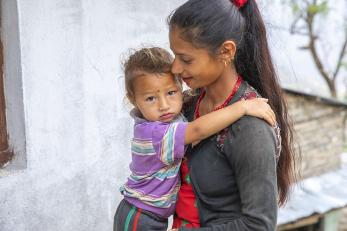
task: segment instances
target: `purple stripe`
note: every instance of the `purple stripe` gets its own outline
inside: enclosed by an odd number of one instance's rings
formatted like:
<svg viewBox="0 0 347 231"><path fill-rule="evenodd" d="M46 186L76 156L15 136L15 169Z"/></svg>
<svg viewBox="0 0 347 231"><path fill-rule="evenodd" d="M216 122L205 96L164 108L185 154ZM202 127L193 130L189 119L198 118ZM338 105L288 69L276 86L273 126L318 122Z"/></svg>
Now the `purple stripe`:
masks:
<svg viewBox="0 0 347 231"><path fill-rule="evenodd" d="M129 179L127 183L127 184L130 188L134 189L151 196L159 197L165 194L166 194L179 183L179 178L177 177L173 177L175 178L166 178L165 181L161 181L155 178L151 180L144 180L140 182L135 182Z"/></svg>
<svg viewBox="0 0 347 231"><path fill-rule="evenodd" d="M166 166L159 160L157 155L146 156L142 156L138 155L134 154L136 155L132 155L132 163L131 161L130 167L131 171L138 173L149 173L156 172Z"/></svg>
<svg viewBox="0 0 347 231"><path fill-rule="evenodd" d="M160 124L162 122L146 122L139 124L135 125L134 132L134 137L135 139L148 140L152 141L151 140L153 129L156 125Z"/></svg>

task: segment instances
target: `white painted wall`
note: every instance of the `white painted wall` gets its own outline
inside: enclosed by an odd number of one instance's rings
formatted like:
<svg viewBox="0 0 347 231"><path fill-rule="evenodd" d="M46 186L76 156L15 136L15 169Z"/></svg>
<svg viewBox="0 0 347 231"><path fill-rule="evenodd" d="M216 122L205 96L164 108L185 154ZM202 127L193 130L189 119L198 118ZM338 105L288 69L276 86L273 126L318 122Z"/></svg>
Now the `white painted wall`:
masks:
<svg viewBox="0 0 347 231"><path fill-rule="evenodd" d="M118 188L126 179L128 173L129 149L132 122L123 106L123 82L120 64L120 55L132 47L138 47L142 44L150 44L168 47L166 19L170 12L183 2L183 0L148 0L144 1L132 0L85 0L81 1L55 0L17 0L19 22L20 46L26 135L27 167L20 171L12 170L0 179L0 231L45 231L112 230L113 217L117 204L121 198ZM6 37L8 43L15 42Z"/></svg>
<svg viewBox="0 0 347 231"><path fill-rule="evenodd" d="M2 0L6 9L6 15L16 15L15 2L18 8L18 31L14 30L9 16L6 27L2 28L4 44L17 43L20 64L17 68L6 65L5 72L17 73L21 79L10 79L10 75L6 76L8 83L19 84L17 88L22 89L23 98L22 107L16 105L10 115L22 110L25 124L25 145L27 163L23 170L10 169L6 172L0 172L0 231L95 231L106 231L112 229L113 216L117 205L121 198L118 189L128 176L129 148L132 129L132 122L123 103L123 82L120 64L122 54L132 47L138 47L142 44L158 45L168 48L166 18L170 12L186 0L53 0ZM292 51L285 43L278 43L284 39L277 36L274 29L275 36L270 45L284 53L284 61L279 64L291 63L296 57L289 60L286 50ZM5 61L11 60L11 54L6 52L12 44L5 47ZM265 4L264 9L271 11L271 7ZM13 38L19 32L19 41ZM11 91L9 94L15 98L16 94ZM8 99L9 103L16 102ZM21 127L17 124L12 127Z"/></svg>

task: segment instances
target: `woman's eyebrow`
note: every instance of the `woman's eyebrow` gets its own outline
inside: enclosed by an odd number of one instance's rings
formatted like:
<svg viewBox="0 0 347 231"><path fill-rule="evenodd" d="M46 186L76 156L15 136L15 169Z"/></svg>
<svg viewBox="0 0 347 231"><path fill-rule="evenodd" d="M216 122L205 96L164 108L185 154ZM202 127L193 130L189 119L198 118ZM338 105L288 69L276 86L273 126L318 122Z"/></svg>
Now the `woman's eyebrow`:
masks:
<svg viewBox="0 0 347 231"><path fill-rule="evenodd" d="M177 52L175 51L171 48L171 49L175 55L180 55L178 56L186 55L188 54L182 53L182 51Z"/></svg>
<svg viewBox="0 0 347 231"><path fill-rule="evenodd" d="M182 53L179 53L173 52L175 56L179 56L177 55L181 56L185 54Z"/></svg>
<svg viewBox="0 0 347 231"><path fill-rule="evenodd" d="M184 53L178 53L174 55L179 56L184 56L190 58L192 58L192 56Z"/></svg>

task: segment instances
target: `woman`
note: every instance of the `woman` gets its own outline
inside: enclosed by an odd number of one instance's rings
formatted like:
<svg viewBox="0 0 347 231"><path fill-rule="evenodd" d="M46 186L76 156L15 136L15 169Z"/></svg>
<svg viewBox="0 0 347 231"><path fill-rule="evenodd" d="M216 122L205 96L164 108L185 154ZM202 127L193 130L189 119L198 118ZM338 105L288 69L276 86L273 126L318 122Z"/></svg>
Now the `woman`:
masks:
<svg viewBox="0 0 347 231"><path fill-rule="evenodd" d="M182 184L178 197L173 228L181 230L192 228L199 230L276 230L277 206L285 203L290 186L294 178L293 172L294 158L291 127L288 122L286 104L272 62L267 42L265 27L255 0L189 0L177 9L169 18L170 46L175 55L172 72L178 75L197 95L188 97L185 106L185 114L190 121L242 99L248 99L261 96L267 98L276 115L278 126L272 128L260 119L246 116L223 131L188 148L186 160L182 162L181 171Z"/></svg>

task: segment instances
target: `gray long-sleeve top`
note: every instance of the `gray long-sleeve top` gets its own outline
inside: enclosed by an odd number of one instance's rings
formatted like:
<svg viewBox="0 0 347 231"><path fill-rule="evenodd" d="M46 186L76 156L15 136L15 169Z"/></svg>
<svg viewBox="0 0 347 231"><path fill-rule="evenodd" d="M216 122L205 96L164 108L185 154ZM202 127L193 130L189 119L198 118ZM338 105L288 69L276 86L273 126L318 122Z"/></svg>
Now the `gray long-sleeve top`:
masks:
<svg viewBox="0 0 347 231"><path fill-rule="evenodd" d="M193 230L210 231L261 231L272 231L276 229L277 211L277 192L276 169L276 138L274 130L265 121L249 116L245 116L229 127L227 136L224 141L223 149L218 148L213 137L207 138L192 148L188 149L187 154L190 177L197 200L201 227ZM183 227L179 229L183 231L188 229Z"/></svg>

